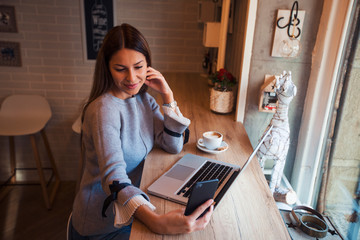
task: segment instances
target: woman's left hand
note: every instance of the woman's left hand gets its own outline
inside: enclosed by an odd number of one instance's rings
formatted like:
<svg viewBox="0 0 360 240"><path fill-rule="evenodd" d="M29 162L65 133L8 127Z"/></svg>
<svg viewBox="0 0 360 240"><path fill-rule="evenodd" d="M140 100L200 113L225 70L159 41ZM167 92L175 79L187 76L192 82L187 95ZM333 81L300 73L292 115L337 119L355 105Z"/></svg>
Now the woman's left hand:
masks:
<svg viewBox="0 0 360 240"><path fill-rule="evenodd" d="M164 102L165 103L169 103L175 100L173 98L173 93L171 89L165 79L163 75L158 71L151 67L148 67L147 72L147 76L145 82L146 85L158 92L162 95Z"/></svg>

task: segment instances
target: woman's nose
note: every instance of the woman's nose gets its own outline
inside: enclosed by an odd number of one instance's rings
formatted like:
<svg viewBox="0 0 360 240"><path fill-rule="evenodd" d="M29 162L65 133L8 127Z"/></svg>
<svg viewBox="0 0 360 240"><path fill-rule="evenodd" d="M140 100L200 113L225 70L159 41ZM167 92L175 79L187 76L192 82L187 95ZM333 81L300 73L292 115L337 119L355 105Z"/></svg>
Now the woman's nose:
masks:
<svg viewBox="0 0 360 240"><path fill-rule="evenodd" d="M134 70L130 69L129 68L128 75L128 81L133 82L135 79L135 74Z"/></svg>

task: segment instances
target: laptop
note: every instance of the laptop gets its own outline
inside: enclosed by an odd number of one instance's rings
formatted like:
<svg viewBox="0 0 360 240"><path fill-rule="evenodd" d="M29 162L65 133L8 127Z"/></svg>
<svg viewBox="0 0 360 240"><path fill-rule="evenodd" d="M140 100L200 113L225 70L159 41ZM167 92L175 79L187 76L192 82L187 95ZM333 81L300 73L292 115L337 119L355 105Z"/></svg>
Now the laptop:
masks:
<svg viewBox="0 0 360 240"><path fill-rule="evenodd" d="M214 207L216 207L235 180L245 169L254 157L263 142L270 132L273 127L271 124L270 126L261 139L245 163L242 167L235 165L212 159L191 154L186 154L171 167L168 171L163 174L147 188L149 194L182 204L186 205L193 186L196 182L214 179L218 179L219 181L218 187L214 196Z"/></svg>

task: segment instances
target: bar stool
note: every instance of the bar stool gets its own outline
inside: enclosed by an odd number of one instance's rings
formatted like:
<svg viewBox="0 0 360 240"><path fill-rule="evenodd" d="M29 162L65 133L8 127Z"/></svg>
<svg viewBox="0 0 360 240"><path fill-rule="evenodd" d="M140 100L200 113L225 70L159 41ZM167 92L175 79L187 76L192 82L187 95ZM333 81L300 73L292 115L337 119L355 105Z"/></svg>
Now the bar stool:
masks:
<svg viewBox="0 0 360 240"><path fill-rule="evenodd" d="M9 146L10 156L11 174L10 178L3 185L10 185L29 184L16 182L16 170L32 170L37 169L44 199L47 209L51 209L56 193L60 184L60 179L52 153L50 149L49 143L46 135L44 129L52 114L49 104L44 97L36 95L11 95L4 100L1 106L0 113L0 136L5 136L9 137ZM31 143L37 168L17 168L16 166L15 149L14 136L23 136L26 135L30 136ZM35 137L37 133L41 134L51 166L51 168L43 168L40 159L38 148ZM48 170L52 170L51 176L47 184L45 180L44 170ZM50 195L48 192L48 186L55 175L55 182Z"/></svg>

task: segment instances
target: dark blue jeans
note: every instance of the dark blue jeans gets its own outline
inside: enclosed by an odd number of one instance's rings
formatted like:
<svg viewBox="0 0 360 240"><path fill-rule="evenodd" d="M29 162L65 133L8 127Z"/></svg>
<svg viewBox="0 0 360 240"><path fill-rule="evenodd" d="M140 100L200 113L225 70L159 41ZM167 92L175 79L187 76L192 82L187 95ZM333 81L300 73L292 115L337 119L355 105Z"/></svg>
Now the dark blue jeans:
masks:
<svg viewBox="0 0 360 240"><path fill-rule="evenodd" d="M72 221L70 219L69 230L69 240L128 240L130 236L131 228L132 223L128 226L126 226L114 232L106 234L89 236L83 236L78 233L74 228L72 225Z"/></svg>

